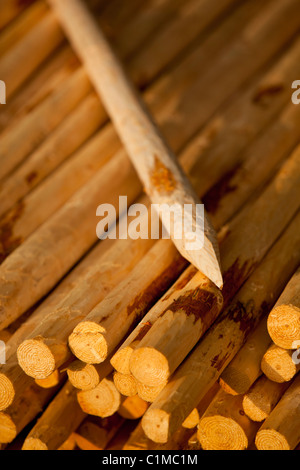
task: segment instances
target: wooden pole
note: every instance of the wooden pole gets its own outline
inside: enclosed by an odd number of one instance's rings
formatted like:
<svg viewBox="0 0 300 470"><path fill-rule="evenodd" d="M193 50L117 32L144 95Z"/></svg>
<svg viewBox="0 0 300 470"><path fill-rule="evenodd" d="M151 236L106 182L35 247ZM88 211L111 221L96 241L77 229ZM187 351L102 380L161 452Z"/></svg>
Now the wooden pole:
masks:
<svg viewBox="0 0 300 470"><path fill-rule="evenodd" d="M153 325L151 312L142 320L150 323L151 327L147 330L146 334L132 353L130 361L130 370L137 380L150 386L159 385L159 381L165 381L174 371L218 315L221 309L221 304L216 293L211 297L215 300L210 300L208 295L201 305L195 293L195 287L200 285L200 290L204 288L197 278L198 274L185 287L176 293L174 300L166 294L167 304L161 298L161 305L158 309L157 321ZM228 287L235 290L244 277L245 280L254 268L250 267L254 260L253 253L258 254L258 246L251 248L250 242L245 249L245 242L248 233L252 231L254 216L251 221L247 221L247 206L243 215L238 217L231 223L232 227L228 227L229 234L221 248L225 245L223 261L225 275L228 279ZM290 161L285 164L270 187L271 192L277 193L275 181L286 177L286 168L290 168L291 175L294 171L295 166L300 157L299 149L291 157ZM233 288L229 264L226 268L225 258L231 259L232 266L238 261L241 266L246 266L245 271L239 279L235 279ZM268 211L267 189L265 196L258 200L254 205L265 207ZM244 237L240 238L241 229L237 225L243 219L241 226L245 229ZM179 345L175 341L180 333L181 341ZM196 307L194 312L192 301L196 299ZM259 210L257 222L261 219ZM261 244L262 250L265 245ZM262 238L261 242L266 242Z"/></svg>
<svg viewBox="0 0 300 470"><path fill-rule="evenodd" d="M1 0L0 7L0 15L1 19L0 24L0 30L1 30L7 25L23 11L25 7L30 5L31 2L32 4L32 0L28 0L27 2L21 2L21 3L17 0L13 0L9 2L9 5L5 0Z"/></svg>
<svg viewBox="0 0 300 470"><path fill-rule="evenodd" d="M19 42L0 59L1 78L6 84L6 88L7 98L10 98L41 63L61 44L64 38L62 31L53 13L49 12L37 25L28 32L23 39Z"/></svg>
<svg viewBox="0 0 300 470"><path fill-rule="evenodd" d="M14 125L6 129L2 135L1 158L2 163L0 173L0 178L7 176L11 171L43 141L46 135L56 128L67 115L78 106L82 99L86 97L91 90L91 85L83 69L79 68L71 77L67 78L65 82L47 98L36 109Z"/></svg>
<svg viewBox="0 0 300 470"><path fill-rule="evenodd" d="M40 291L40 287L42 287L38 284L37 284L34 290L36 294L36 295L39 299L42 294L43 296L43 292ZM52 202L56 199L53 197L48 197L49 195L48 193L47 198L48 203L49 205L50 201ZM51 285L52 287L54 283L57 282L57 279L53 279L51 283ZM290 24L289 30L288 31L290 35L292 30L292 25ZM277 31L276 29L277 33L276 39L282 36L279 34L278 33L278 28ZM224 42L224 36L220 36L220 41ZM49 252L49 247L45 250L43 250L43 253L48 252ZM274 24L271 29L271 31L273 31L277 28L274 29ZM232 75L232 68L230 68L230 75ZM270 45L271 43L273 48L273 43L271 40ZM19 305L21 304L25 305L22 301ZM270 50L267 54L271 54ZM177 132L177 136L181 134ZM88 195L84 196L88 199ZM293 20L295 17L295 15L293 15ZM45 209L44 207L43 212L44 214ZM36 213L31 211L29 213ZM27 225L25 224L22 226L24 227ZM54 259L54 257L52 254L52 259ZM80 253L78 253L78 256L80 256ZM40 259L41 255L41 253L39 256ZM71 181L72 181L72 179L68 180ZM37 202L39 201L37 198ZM56 269L57 275L58 273ZM38 203L37 206L35 207L38 207ZM30 290L30 287L29 289L26 290ZM282 16L279 17L282 18ZM282 39L283 41L285 40L283 39ZM62 275L61 273L60 277ZM207 119L207 114L206 117ZM27 288L29 287L28 285ZM25 309L27 308L26 306Z"/></svg>
<svg viewBox="0 0 300 470"><path fill-rule="evenodd" d="M274 343L281 348L290 349L295 349L299 348L300 334L300 269L298 269L289 282L276 304L274 308L269 315L268 320L268 331Z"/></svg>
<svg viewBox="0 0 300 470"><path fill-rule="evenodd" d="M7 444L13 441L17 436L28 424L32 422L51 400L58 391L59 387L48 389L42 389L32 382L24 391L22 395L17 398L12 405L3 412L0 412L0 443Z"/></svg>
<svg viewBox="0 0 300 470"><path fill-rule="evenodd" d="M111 416L118 410L121 404L121 396L114 384L111 378L104 378L100 383L95 389L87 391L81 391L77 393L77 398L80 406L83 411L88 414L99 417L104 418Z"/></svg>
<svg viewBox="0 0 300 470"><path fill-rule="evenodd" d="M129 396L122 400L121 404L118 410L118 414L124 418L130 420L134 420L138 419L142 417L146 411L149 405L149 404L139 397L140 396L134 395L136 396Z"/></svg>
<svg viewBox="0 0 300 470"><path fill-rule="evenodd" d="M299 240L300 214L295 219L270 251L264 260L241 289L230 306L223 313L200 343L173 376L171 380L145 414L148 418L149 426L144 427L147 436L153 440L166 441L186 418L209 389L214 383L245 341L251 330L258 324L268 305L272 304L272 300L284 289L284 284L298 264L300 259ZM161 428L160 436L157 436L156 426L159 423ZM258 290L257 286L265 286ZM278 215L276 211L276 221Z"/></svg>
<svg viewBox="0 0 300 470"><path fill-rule="evenodd" d="M201 445L204 450L246 450L255 437L258 427L257 423L252 422L245 414L242 407L242 397L234 397L221 390L216 396L201 419L198 427L197 436Z"/></svg>
<svg viewBox="0 0 300 470"><path fill-rule="evenodd" d="M71 50L66 45L57 51L43 64L39 68L33 75L30 80L24 84L17 94L10 98L5 106L1 108L0 117L0 128L1 132L7 127L13 125L38 106L49 94L53 93L54 89L60 86L65 79L79 67L79 61Z"/></svg>
<svg viewBox="0 0 300 470"><path fill-rule="evenodd" d="M124 423L124 419L123 419L117 414L115 414L109 418L101 419L90 416L88 416L76 431L73 435L76 443L79 449L86 451L91 450L104 450L105 448L116 434Z"/></svg>
<svg viewBox="0 0 300 470"><path fill-rule="evenodd" d="M4 54L13 46L19 41L22 40L27 33L38 24L38 23L44 16L47 10L46 5L43 1L36 1L33 5L29 6L24 12L20 14L16 20L3 31L0 35L0 57ZM5 9L9 8L7 5ZM1 15L2 18L2 12Z"/></svg>
<svg viewBox="0 0 300 470"><path fill-rule="evenodd" d="M131 374L122 374L118 372L115 372L113 376L114 383L119 392L123 395L128 397L132 397L137 395L137 387L136 382L134 378Z"/></svg>
<svg viewBox="0 0 300 470"><path fill-rule="evenodd" d="M243 409L247 416L253 421L261 422L268 418L268 417L290 384L288 383L279 384L271 381L264 376L263 376L257 380L247 393L243 396Z"/></svg>
<svg viewBox="0 0 300 470"><path fill-rule="evenodd" d="M196 211L196 205L200 203L189 182L171 151L160 134L137 95L105 38L82 3L76 0L68 0L63 3L51 0L51 4L55 9L75 47L80 56L83 60L95 87L102 99L103 103L112 119L145 188L153 204L169 204L178 206L179 210L183 210L185 204L191 204ZM170 233L179 252L199 269L218 286L222 287L222 277L220 272L218 247L213 228L206 216L203 229L193 214L193 224L203 235L203 245L196 239L198 250L192 251L188 248L189 243L184 230L181 238L177 239L173 228Z"/></svg>
<svg viewBox="0 0 300 470"><path fill-rule="evenodd" d="M271 380L278 383L281 383L289 381L293 378L300 369L300 365L295 363L293 359L293 351L281 348L274 344L273 343L265 353L262 359L261 364L261 368L264 374Z"/></svg>
<svg viewBox="0 0 300 470"><path fill-rule="evenodd" d="M159 395L160 393L166 385L167 381L160 384L161 385L155 386L148 386L144 384L139 382L135 379L136 380L137 392L140 398L144 400L149 403L153 403Z"/></svg>
<svg viewBox="0 0 300 470"><path fill-rule="evenodd" d="M267 419L265 421L257 434L255 442L256 445L259 450L294 450L300 441L300 431L299 427L300 411L300 375L298 375L293 383L285 393L278 404Z"/></svg>
<svg viewBox="0 0 300 470"><path fill-rule="evenodd" d="M89 94L66 118L23 163L17 167L15 171L5 179L5 183L1 188L0 193L1 201L0 216L3 216L7 210L11 208L23 197L34 188L83 144L87 141L103 122L103 112L99 100L94 94Z"/></svg>
<svg viewBox="0 0 300 470"><path fill-rule="evenodd" d="M80 390L86 391L94 389L100 382L112 372L112 367L110 364L109 359L100 365L90 365L82 362L78 360L74 360L68 367L67 372L69 380L74 387Z"/></svg>
<svg viewBox="0 0 300 470"><path fill-rule="evenodd" d="M261 368L261 361L271 342L267 329L267 317L264 317L256 329L252 332L244 345L222 373L219 381L221 386L226 392L234 395L241 394L245 394L262 373Z"/></svg>
<svg viewBox="0 0 300 470"><path fill-rule="evenodd" d="M86 416L78 404L76 392L70 383L67 382L66 384L43 413L36 424L31 430L24 442L22 450L57 450L66 440L70 434L78 428Z"/></svg>

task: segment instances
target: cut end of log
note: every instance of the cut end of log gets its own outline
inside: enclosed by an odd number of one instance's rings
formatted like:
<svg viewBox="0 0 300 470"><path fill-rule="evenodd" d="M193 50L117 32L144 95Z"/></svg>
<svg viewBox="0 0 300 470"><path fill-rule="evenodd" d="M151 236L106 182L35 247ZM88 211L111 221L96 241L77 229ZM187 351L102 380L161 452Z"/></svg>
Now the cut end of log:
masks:
<svg viewBox="0 0 300 470"><path fill-rule="evenodd" d="M235 396L246 393L249 389L252 384L251 383L247 374L243 375L240 370L237 371L229 365L225 370L219 380L219 384L224 391L229 394Z"/></svg>
<svg viewBox="0 0 300 470"><path fill-rule="evenodd" d="M15 392L13 384L9 378L4 374L0 373L0 411L2 411L6 409L11 405L13 401L15 396Z"/></svg>
<svg viewBox="0 0 300 470"><path fill-rule="evenodd" d="M120 407L118 411L118 413L122 418L131 420L135 420L140 418L144 415L147 410L149 405L143 400L139 397L137 396L133 396L135 397L129 397L124 400Z"/></svg>
<svg viewBox="0 0 300 470"><path fill-rule="evenodd" d="M269 415L271 411L270 405L262 394L258 393L251 393L251 392L243 397L243 409L246 415L253 421L257 422L261 422L265 420Z"/></svg>
<svg viewBox="0 0 300 470"><path fill-rule="evenodd" d="M115 353L111 359L111 364L116 371L123 374L130 374L130 362L131 356L134 350L134 347L130 345L123 348L119 350Z"/></svg>
<svg viewBox="0 0 300 470"><path fill-rule="evenodd" d="M80 360L88 364L100 364L107 358L108 352L108 346L103 334L105 331L101 326L93 322L87 322L80 322L73 331L69 338L69 346L74 355Z"/></svg>
<svg viewBox="0 0 300 470"><path fill-rule="evenodd" d="M282 383L290 381L295 375L297 371L297 365L293 361L291 351L283 349L275 345L273 345L268 349L263 358L261 364L261 368L264 374L273 382Z"/></svg>
<svg viewBox="0 0 300 470"><path fill-rule="evenodd" d="M16 426L11 417L7 414L6 413L0 412L0 444L6 444L10 443L15 439L17 435L17 431Z"/></svg>
<svg viewBox="0 0 300 470"><path fill-rule="evenodd" d="M88 414L99 417L104 418L111 416L119 409L121 402L121 396L119 392L112 381L107 379L103 379L100 383L95 389L88 391L84 391L78 392L77 396L79 404L83 411Z"/></svg>
<svg viewBox="0 0 300 470"><path fill-rule="evenodd" d="M197 408L195 408L185 420L182 424L183 427L187 429L192 429L196 427L199 423L200 418L199 415Z"/></svg>
<svg viewBox="0 0 300 470"><path fill-rule="evenodd" d="M158 351L153 348L146 347L136 349L132 354L130 361L130 368L131 372L137 381L151 387L158 387L163 385L161 384L165 384L168 379L170 374L168 361L164 355Z"/></svg>
<svg viewBox="0 0 300 470"><path fill-rule="evenodd" d="M70 383L76 388L80 390L86 391L94 389L99 383L100 379L99 375L96 369L93 365L84 363L80 361L75 361L68 367L67 372Z"/></svg>
<svg viewBox="0 0 300 470"><path fill-rule="evenodd" d="M291 450L286 438L277 431L270 429L264 429L257 432L255 443L258 450Z"/></svg>
<svg viewBox="0 0 300 470"><path fill-rule="evenodd" d="M162 410L158 409L152 409L154 410L149 409L145 414L142 420L142 427L147 437L151 440L157 443L161 443L162 444L167 442L169 438L169 421L170 419L169 414Z"/></svg>
<svg viewBox="0 0 300 470"><path fill-rule="evenodd" d="M56 362L53 354L51 350L42 340L36 339L31 339L23 342L19 347L17 351L18 361L20 366L27 375L35 379L39 379L39 380L48 378L55 371L56 367Z"/></svg>
<svg viewBox="0 0 300 470"><path fill-rule="evenodd" d="M298 347L294 345L300 340L300 309L292 305L282 305L273 309L268 318L268 330L271 337L274 343L278 346L285 349L295 349Z"/></svg>
<svg viewBox="0 0 300 470"><path fill-rule="evenodd" d="M140 398L144 400L149 403L153 403L156 399L167 383L167 381L164 383L156 387L150 387L137 381L136 383L137 385L137 392Z"/></svg>
<svg viewBox="0 0 300 470"><path fill-rule="evenodd" d="M26 439L22 447L22 450L27 451L46 451L49 449L48 448L45 443L43 443L40 439L31 437Z"/></svg>
<svg viewBox="0 0 300 470"><path fill-rule="evenodd" d="M118 372L115 372L113 377L115 386L122 395L129 397L133 397L133 396L137 395L137 387L136 382L132 374L122 374Z"/></svg>
<svg viewBox="0 0 300 470"><path fill-rule="evenodd" d="M232 419L221 416L213 416L204 418L200 421L197 434L199 442L204 450L246 450L248 446L248 440L242 427Z"/></svg>

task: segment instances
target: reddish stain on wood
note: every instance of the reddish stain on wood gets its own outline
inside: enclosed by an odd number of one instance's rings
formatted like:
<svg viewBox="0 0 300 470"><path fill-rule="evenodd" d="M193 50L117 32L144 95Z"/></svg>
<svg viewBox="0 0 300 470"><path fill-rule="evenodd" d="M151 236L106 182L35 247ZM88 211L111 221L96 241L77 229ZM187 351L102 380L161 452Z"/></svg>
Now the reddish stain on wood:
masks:
<svg viewBox="0 0 300 470"><path fill-rule="evenodd" d="M154 167L150 175L151 187L154 187L158 192L163 193L169 193L175 190L177 185L174 177L170 169L165 166L159 159L157 156L154 156Z"/></svg>

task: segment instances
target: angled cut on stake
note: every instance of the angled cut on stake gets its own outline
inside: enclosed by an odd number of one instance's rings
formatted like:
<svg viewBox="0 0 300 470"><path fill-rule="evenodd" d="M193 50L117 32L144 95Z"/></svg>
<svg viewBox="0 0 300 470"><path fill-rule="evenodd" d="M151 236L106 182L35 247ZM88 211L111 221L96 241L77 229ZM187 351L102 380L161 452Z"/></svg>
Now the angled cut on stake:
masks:
<svg viewBox="0 0 300 470"><path fill-rule="evenodd" d="M205 213L203 218L197 216L196 206L201 203L187 178L169 147L164 140L134 88L124 72L122 67L99 28L86 8L80 0L67 0L63 2L55 0L49 0L60 20L75 49L85 64L88 73L123 142L144 186L145 190L154 204L159 204L162 209L162 218L164 219L164 206L169 213L170 207L175 208L175 216L179 218L183 216L185 205L193 208L191 224L188 230L184 229L181 237L175 236L175 228L170 226L170 234L180 253L220 288L223 284L220 266L218 245L215 232ZM191 249L191 234L196 241Z"/></svg>

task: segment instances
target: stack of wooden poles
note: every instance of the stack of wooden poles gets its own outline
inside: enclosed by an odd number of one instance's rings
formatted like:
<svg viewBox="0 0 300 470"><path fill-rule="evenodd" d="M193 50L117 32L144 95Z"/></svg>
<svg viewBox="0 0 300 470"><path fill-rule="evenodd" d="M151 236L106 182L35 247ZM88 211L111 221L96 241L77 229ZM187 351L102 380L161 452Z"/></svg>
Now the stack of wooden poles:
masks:
<svg viewBox="0 0 300 470"><path fill-rule="evenodd" d="M6 343L6 364L0 366L0 446L10 449L43 450L160 449L296 449L300 442L300 334L300 107L291 102L291 83L300 76L300 0L181 0L95 0L87 2L120 57L208 211L219 238L224 285L222 293L182 258L170 240L97 240L97 207L104 202L118 207L119 196L127 195L129 205L135 202L149 203L141 184L83 66L69 44L53 11L44 0L25 2L0 0L0 79L6 83L7 103L0 108L0 339Z"/></svg>

